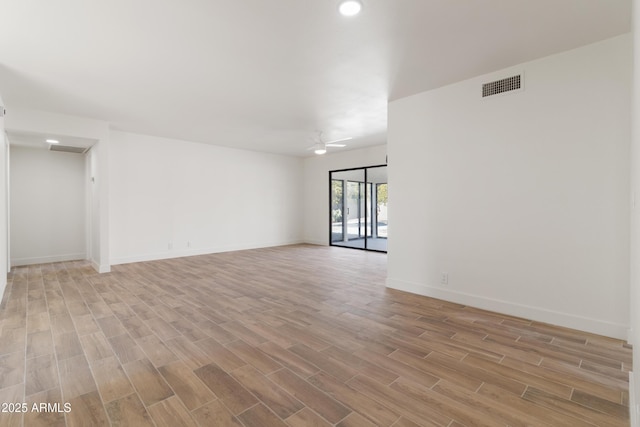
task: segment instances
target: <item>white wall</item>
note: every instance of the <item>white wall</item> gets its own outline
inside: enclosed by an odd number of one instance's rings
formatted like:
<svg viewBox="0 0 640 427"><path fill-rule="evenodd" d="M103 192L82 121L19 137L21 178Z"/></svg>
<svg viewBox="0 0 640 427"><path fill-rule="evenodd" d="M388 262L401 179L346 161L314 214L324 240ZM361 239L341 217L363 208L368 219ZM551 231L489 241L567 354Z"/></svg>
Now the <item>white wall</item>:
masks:
<svg viewBox="0 0 640 427"><path fill-rule="evenodd" d="M8 112L6 118L6 129L12 132L48 135L77 137L97 141L91 150L93 168L90 172L95 179L92 185L90 209L94 210L86 217L93 218L90 224L91 230L87 234L91 242L88 256L96 270L102 273L110 271L109 250L109 233L108 166L109 126L107 122L80 117L22 108L11 108Z"/></svg>
<svg viewBox="0 0 640 427"><path fill-rule="evenodd" d="M629 338L629 342L634 345L633 360L633 367L640 366L640 353L638 349L640 341L640 214L640 85L640 0L634 0L632 21L633 33L633 71L632 116L631 161L631 252L630 269L631 273L630 292L631 331ZM630 383L629 387L630 397L630 412L631 426L635 427L640 425L639 415L640 407L640 382L636 378L637 368L630 375Z"/></svg>
<svg viewBox="0 0 640 427"><path fill-rule="evenodd" d="M10 205L11 229L11 265L23 265L81 259L86 259L85 220L86 207L85 190L85 168L83 155L57 152L51 152L43 148L32 148L13 145L11 149L10 177L11 185Z"/></svg>
<svg viewBox="0 0 640 427"><path fill-rule="evenodd" d="M390 103L388 136L390 226L388 265L388 286L488 309L625 339L629 322L629 173L631 42L629 34ZM482 100L480 96L481 84L522 71L525 75L525 91ZM449 273L448 285L440 285L441 272Z"/></svg>
<svg viewBox="0 0 640 427"><path fill-rule="evenodd" d="M365 166L385 165L386 159L386 145L346 151L311 157L304 159L304 192L302 202L300 206L304 207L304 242L322 245L329 245L329 171L334 170L354 168Z"/></svg>
<svg viewBox="0 0 640 427"><path fill-rule="evenodd" d="M9 216L8 211L9 202L8 187L7 183L9 166L8 162L9 154L9 148L8 143L5 138L4 113L4 103L0 97L0 108L3 114L0 114L0 203L0 301L2 301L7 282L7 274L9 270L8 256L8 220Z"/></svg>
<svg viewBox="0 0 640 427"><path fill-rule="evenodd" d="M207 253L298 243L302 240L302 212L301 202L302 176L302 161L297 158L247 151L122 132L112 131L110 138L110 223L111 260L113 264Z"/></svg>

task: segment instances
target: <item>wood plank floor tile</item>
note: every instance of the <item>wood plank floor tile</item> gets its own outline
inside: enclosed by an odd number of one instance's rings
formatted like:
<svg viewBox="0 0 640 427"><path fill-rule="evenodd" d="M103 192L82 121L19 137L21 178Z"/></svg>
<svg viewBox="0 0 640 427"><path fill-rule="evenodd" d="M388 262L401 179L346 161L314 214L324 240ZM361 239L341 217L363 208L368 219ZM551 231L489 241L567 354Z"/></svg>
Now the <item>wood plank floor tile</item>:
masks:
<svg viewBox="0 0 640 427"><path fill-rule="evenodd" d="M142 337L136 340L136 341L156 368L178 360L180 359L155 335L147 335L149 336Z"/></svg>
<svg viewBox="0 0 640 427"><path fill-rule="evenodd" d="M333 376L342 381L346 381L356 375L358 371L346 365L335 359L330 358L327 354L312 349L303 344L299 344L289 348L288 350L303 359L308 361L317 366L323 371Z"/></svg>
<svg viewBox="0 0 640 427"><path fill-rule="evenodd" d="M145 324L155 333L157 337L164 341L166 341L181 335L170 323L159 317L154 316L145 320Z"/></svg>
<svg viewBox="0 0 640 427"><path fill-rule="evenodd" d="M118 426L155 427L154 423L137 394L134 393L105 405L108 416L112 426Z"/></svg>
<svg viewBox="0 0 640 427"><path fill-rule="evenodd" d="M173 391L169 386L161 375L147 358L123 364L123 367L134 387L138 393L142 401L147 407L174 395Z"/></svg>
<svg viewBox="0 0 640 427"><path fill-rule="evenodd" d="M459 387L447 381L443 380L434 386L432 390L447 397L456 402L461 406L467 407L471 407L482 412L486 416L494 419L503 424L515 427L518 426L529 426L536 423L536 418L530 416L525 412L521 412L514 408L495 401L485 396ZM454 416L454 419L465 422L464 420Z"/></svg>
<svg viewBox="0 0 640 427"><path fill-rule="evenodd" d="M283 389L271 381L251 365L247 365L232 372L232 375L248 390L273 412L281 418L284 419L304 408L303 404Z"/></svg>
<svg viewBox="0 0 640 427"><path fill-rule="evenodd" d="M472 368L467 364L456 360L437 352L433 352L426 358L430 362L438 366L442 366L460 372L468 378L473 378L479 381L494 384L517 395L521 395L526 390L526 384L512 379L494 375L492 371L488 371L483 369L476 369ZM467 357L472 357L471 355Z"/></svg>
<svg viewBox="0 0 640 427"><path fill-rule="evenodd" d="M180 333L184 337L193 342L200 341L209 337L209 335L196 326L190 322L183 318L178 319L170 322L170 325Z"/></svg>
<svg viewBox="0 0 640 427"><path fill-rule="evenodd" d="M483 380L468 375L463 371L450 366L440 365L434 362L432 357L421 358L402 350L398 350L388 356L391 358L439 378L449 380L471 391L475 391L483 384ZM524 392L524 385L519 393Z"/></svg>
<svg viewBox="0 0 640 427"><path fill-rule="evenodd" d="M230 333L250 344L257 346L269 340L259 335L238 322L227 322L219 325Z"/></svg>
<svg viewBox="0 0 640 427"><path fill-rule="evenodd" d="M359 372L384 384L389 384L398 378L398 375L371 362L354 355L336 346L332 346L322 351L322 353L328 356L332 359L346 364L351 367L355 368Z"/></svg>
<svg viewBox="0 0 640 427"><path fill-rule="evenodd" d="M364 376L359 375L348 382L347 385L376 401L380 404L388 407L397 413L418 422L428 422L438 425L447 425L454 419L446 413L449 411L442 409L440 402L432 400L424 400L425 396L407 392L406 388L396 386L388 387Z"/></svg>
<svg viewBox="0 0 640 427"><path fill-rule="evenodd" d="M95 332L84 335L79 338L81 345L90 364L96 361L115 356L115 354L109 342L102 332Z"/></svg>
<svg viewBox="0 0 640 427"><path fill-rule="evenodd" d="M77 333L80 337L87 334L101 332L99 327L93 318L92 314L85 314L74 318L74 321L76 328Z"/></svg>
<svg viewBox="0 0 640 427"><path fill-rule="evenodd" d="M385 356L372 352L359 351L354 354L359 357L370 361L384 367L388 370L399 376L403 376L407 378L412 378L429 387L438 382L440 378L390 357Z"/></svg>
<svg viewBox="0 0 640 427"><path fill-rule="evenodd" d="M264 374L268 374L276 371L282 368L282 365L277 362L261 351L257 347L249 345L240 339L226 345L226 348L235 354L249 364Z"/></svg>
<svg viewBox="0 0 640 427"><path fill-rule="evenodd" d="M74 324L72 319L69 313L67 312L61 314L51 315L50 319L51 323L51 329L54 336L58 334L74 333L76 332Z"/></svg>
<svg viewBox="0 0 640 427"><path fill-rule="evenodd" d="M195 343L207 356L206 361L211 361L223 369L229 372L240 367L244 366L248 363L242 359L237 355L212 338L207 338L196 343Z"/></svg>
<svg viewBox="0 0 640 427"><path fill-rule="evenodd" d="M323 417L332 423L336 423L348 415L352 411L336 400L335 400L317 388L286 369L283 369L270 375L270 379L284 389L290 394Z"/></svg>
<svg viewBox="0 0 640 427"><path fill-rule="evenodd" d="M65 427L66 423L64 409L64 404L68 402L63 401L60 388L54 388L42 392L30 395L25 398L25 403L27 403L29 409L24 415L24 426L33 427ZM58 405L54 408L61 408L50 411L45 411L33 410L34 403L39 408L41 404L49 404Z"/></svg>
<svg viewBox="0 0 640 427"><path fill-rule="evenodd" d="M216 396L213 393L193 372L183 361L177 361L172 363L161 366L158 370L170 386L189 410L193 410L211 401L216 400Z"/></svg>
<svg viewBox="0 0 640 427"><path fill-rule="evenodd" d="M383 403L380 403L364 394L357 391L346 384L341 383L333 377L323 372L321 372L308 379L308 381L338 401L343 403L349 408L359 413L370 421L381 426L389 426L399 419L399 413L394 411Z"/></svg>
<svg viewBox="0 0 640 427"><path fill-rule="evenodd" d="M189 367L194 370L210 363L213 361L213 356L208 355L208 354L200 349L196 344L181 336L180 336L164 342L171 350L175 354L183 361L186 362Z"/></svg>
<svg viewBox="0 0 640 427"><path fill-rule="evenodd" d="M27 318L27 334L46 331L50 331L50 320L48 312L41 313L35 314L30 313Z"/></svg>
<svg viewBox="0 0 640 427"><path fill-rule="evenodd" d="M134 392L133 387L116 357L108 357L94 361L91 365L95 381L102 397L104 403L110 402L124 397Z"/></svg>
<svg viewBox="0 0 640 427"><path fill-rule="evenodd" d="M118 302L113 304L109 304L109 307L114 314L121 322L125 319L135 316L135 312L124 302Z"/></svg>
<svg viewBox="0 0 640 427"><path fill-rule="evenodd" d="M355 412L350 414L344 419L335 426L337 427L376 427L376 425L358 413Z"/></svg>
<svg viewBox="0 0 640 427"><path fill-rule="evenodd" d="M132 338L136 339L153 334L151 330L141 319L135 316L131 316L124 319L120 319L123 325L126 329L129 334Z"/></svg>
<svg viewBox="0 0 640 427"><path fill-rule="evenodd" d="M146 355L142 350L130 336L126 333L108 339L109 343L122 364L124 364L143 359Z"/></svg>
<svg viewBox="0 0 640 427"><path fill-rule="evenodd" d="M629 409L621 404L612 402L611 401L594 396L579 390L574 390L574 391L571 397L571 401L578 403L584 406L606 414L615 416L616 418L625 419L629 417Z"/></svg>
<svg viewBox="0 0 640 427"><path fill-rule="evenodd" d="M111 425L101 401L100 397L97 391L93 391L86 394L78 396L68 400L70 407L70 411L65 414L67 425L69 427L75 426L79 427L90 426L100 427L103 426L107 427Z"/></svg>
<svg viewBox="0 0 640 427"><path fill-rule="evenodd" d="M141 425L180 424L210 426L286 425L381 426L390 427L495 425L576 426L628 426L629 393L628 373L632 368L632 348L622 341L385 288L386 255L331 247L294 245L112 266L112 273L97 274L87 261L65 262L12 268L5 293L0 306L0 402L73 403L72 413L0 414L0 426Z"/></svg>
<svg viewBox="0 0 640 427"><path fill-rule="evenodd" d="M402 417L392 426L395 427L421 427L420 425L410 420L403 417ZM448 427L467 427L463 425L454 421L450 423Z"/></svg>
<svg viewBox="0 0 640 427"><path fill-rule="evenodd" d="M572 387L561 383L559 380L553 377L542 377L537 375L533 372L529 372L525 362L519 363L517 365L509 366L505 364L500 364L472 356L470 356L464 359L463 363L491 372L495 375L513 379L520 382L537 388L563 398L570 398Z"/></svg>
<svg viewBox="0 0 640 427"><path fill-rule="evenodd" d="M537 424L553 426L593 426L593 424L580 421L576 418L542 407L530 404L519 396L516 396L496 386L489 384L483 384L478 391L478 394L488 397L494 402L498 402L522 413L526 413L533 417L537 420Z"/></svg>
<svg viewBox="0 0 640 427"><path fill-rule="evenodd" d="M84 355L80 355L65 359L58 359L58 369L63 396L66 402L73 398L98 390L88 363Z"/></svg>
<svg viewBox="0 0 640 427"><path fill-rule="evenodd" d="M26 357L30 358L54 353L54 348L52 336L50 331L46 330L44 331L28 333L27 338L27 342Z"/></svg>
<svg viewBox="0 0 640 427"><path fill-rule="evenodd" d="M97 322L103 333L105 337L109 338L127 333L126 328L122 324L119 318L114 315L110 315L108 316L96 319Z"/></svg>
<svg viewBox="0 0 640 427"><path fill-rule="evenodd" d="M58 359L64 359L74 357L82 354L83 350L78 337L77 333L73 332L66 332L68 333L54 334L53 337L55 349L55 352Z"/></svg>
<svg viewBox="0 0 640 427"><path fill-rule="evenodd" d="M24 350L0 356L0 388L4 388L22 383L24 381L25 369L25 357Z"/></svg>
<svg viewBox="0 0 640 427"><path fill-rule="evenodd" d="M240 414L238 417L246 427L288 427L285 423L272 412L262 404L258 404Z"/></svg>
<svg viewBox="0 0 640 427"><path fill-rule="evenodd" d="M307 407L299 411L295 414L289 417L285 420L286 424L292 427L330 427L331 425L325 420Z"/></svg>
<svg viewBox="0 0 640 427"><path fill-rule="evenodd" d="M157 427L198 427L195 421L191 416L189 412L182 404L179 398L174 396L148 407L148 410Z"/></svg>
<svg viewBox="0 0 640 427"><path fill-rule="evenodd" d="M205 405L192 412L192 414L199 426L204 427L216 426L223 427L243 427L237 419L224 405L219 399L208 403Z"/></svg>
<svg viewBox="0 0 640 427"><path fill-rule="evenodd" d="M0 334L0 355L6 355L6 354L24 351L26 340L26 328L19 327L15 328L4 325Z"/></svg>
<svg viewBox="0 0 640 427"><path fill-rule="evenodd" d="M579 370L579 368L566 365L562 362L550 360L546 362L555 365L565 366L565 371L547 368L546 366L535 366L508 358L505 358L502 364L506 366L514 367L528 373L547 379L559 382L567 386L574 388L578 388L589 393L618 403L623 386L619 385L613 388L599 383L595 383L584 379L579 375L576 376L572 370ZM584 375L591 375L587 370Z"/></svg>
<svg viewBox="0 0 640 427"><path fill-rule="evenodd" d="M0 403L5 402L7 403L12 402L20 403L25 401L24 392L24 383L20 383L15 385L3 388L0 388ZM23 422L24 413L13 411L15 412L0 412L0 427L21 427Z"/></svg>
<svg viewBox="0 0 640 427"><path fill-rule="evenodd" d="M210 337L214 339L221 344L225 344L233 341L237 339L237 336L223 328L214 322L210 320L206 320L195 323L196 326Z"/></svg>
<svg viewBox="0 0 640 427"><path fill-rule="evenodd" d="M26 365L25 388L25 395L27 396L55 388L59 386L58 375L58 371L56 359L52 353L45 355L33 358L27 360Z"/></svg>
<svg viewBox="0 0 640 427"><path fill-rule="evenodd" d="M549 410L554 410L566 415L574 417L584 423L592 423L600 427L612 426L625 426L629 424L625 419L617 419L608 416L597 411L587 409L585 412L585 407L569 400L562 399L540 390L531 387L524 393L523 398Z"/></svg>
<svg viewBox="0 0 640 427"><path fill-rule="evenodd" d="M315 374L320 370L317 366L272 342L262 343L258 348L266 354L276 361L301 377L305 378Z"/></svg>
<svg viewBox="0 0 640 427"><path fill-rule="evenodd" d="M257 399L244 387L236 380L214 363L210 363L193 371L204 383L231 411L235 416L258 403Z"/></svg>

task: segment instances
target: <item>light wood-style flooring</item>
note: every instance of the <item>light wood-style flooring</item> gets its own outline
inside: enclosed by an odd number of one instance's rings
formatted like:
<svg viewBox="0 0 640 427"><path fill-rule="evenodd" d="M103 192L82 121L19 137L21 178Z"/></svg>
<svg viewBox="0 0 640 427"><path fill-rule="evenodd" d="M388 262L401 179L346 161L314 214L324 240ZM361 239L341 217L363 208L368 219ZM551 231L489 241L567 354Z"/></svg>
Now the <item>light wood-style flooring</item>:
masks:
<svg viewBox="0 0 640 427"><path fill-rule="evenodd" d="M631 349L620 341L484 311L384 288L387 255L341 248L298 245L115 266L112 273L99 275L84 261L16 268L9 276L9 284L0 309L0 402L8 412L0 412L0 426L319 426L628 426L628 372L631 367ZM26 412L18 412L7 404L26 404ZM32 410L47 402L48 410Z"/></svg>

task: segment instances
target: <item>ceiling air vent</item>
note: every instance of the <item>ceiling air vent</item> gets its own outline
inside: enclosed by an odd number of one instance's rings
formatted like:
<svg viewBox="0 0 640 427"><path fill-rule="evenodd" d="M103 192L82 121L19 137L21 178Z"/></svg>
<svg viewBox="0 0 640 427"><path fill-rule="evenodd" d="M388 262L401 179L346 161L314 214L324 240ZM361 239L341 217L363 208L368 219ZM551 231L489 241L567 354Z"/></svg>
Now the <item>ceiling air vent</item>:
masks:
<svg viewBox="0 0 640 427"><path fill-rule="evenodd" d="M87 152L88 151L90 147L83 147L67 146L55 144L51 144L49 148L50 151L64 152L71 153L83 154Z"/></svg>
<svg viewBox="0 0 640 427"><path fill-rule="evenodd" d="M514 76L506 78L483 84L482 87L482 96L483 98L507 92L518 90L522 88L522 76L523 75L519 74Z"/></svg>

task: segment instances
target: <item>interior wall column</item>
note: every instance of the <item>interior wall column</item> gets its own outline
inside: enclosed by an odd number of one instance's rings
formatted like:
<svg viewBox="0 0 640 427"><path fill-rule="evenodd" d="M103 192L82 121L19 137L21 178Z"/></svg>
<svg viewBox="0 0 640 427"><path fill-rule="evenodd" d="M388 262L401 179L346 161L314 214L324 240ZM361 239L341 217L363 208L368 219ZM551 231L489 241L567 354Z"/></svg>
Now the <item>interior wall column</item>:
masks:
<svg viewBox="0 0 640 427"><path fill-rule="evenodd" d="M633 358L634 373L630 373L630 417L632 426L640 426L639 414L640 402L640 382L638 376L640 364L640 234L640 120L639 116L640 112L640 0L632 0L633 64L631 114L631 140L630 155L631 163L630 167L631 175L630 187L631 191L630 258L630 321L629 342L634 345Z"/></svg>

